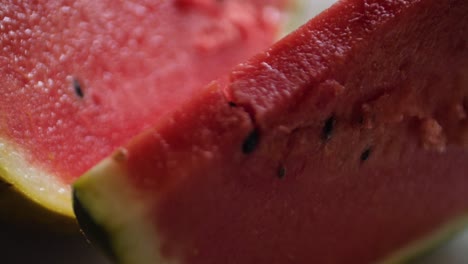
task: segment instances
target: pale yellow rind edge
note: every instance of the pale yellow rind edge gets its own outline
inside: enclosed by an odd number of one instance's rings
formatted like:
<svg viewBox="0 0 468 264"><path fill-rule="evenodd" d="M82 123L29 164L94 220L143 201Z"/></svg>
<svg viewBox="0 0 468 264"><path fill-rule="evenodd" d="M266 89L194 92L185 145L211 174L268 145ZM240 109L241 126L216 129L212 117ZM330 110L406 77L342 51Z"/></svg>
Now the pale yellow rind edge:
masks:
<svg viewBox="0 0 468 264"><path fill-rule="evenodd" d="M181 261L164 258L157 249L161 246L161 237L158 236L158 231L154 229L154 224L150 219L154 219L149 210L154 207L148 204L148 198L145 199L139 196L127 179L126 170L119 166L117 162L111 158L107 158L91 170L80 178L74 185L75 196L79 199L81 205L91 216L94 223L104 228L108 235L113 252L117 259L118 263L125 264L153 264L157 263L172 264L177 264ZM152 196L157 197L156 192Z"/></svg>
<svg viewBox="0 0 468 264"><path fill-rule="evenodd" d="M65 184L49 173L34 166L25 158L26 152L21 150L19 146L4 139L0 139L0 179L12 185L20 193L28 198L39 206L66 217L74 218L74 215L71 204L71 189L69 185Z"/></svg>

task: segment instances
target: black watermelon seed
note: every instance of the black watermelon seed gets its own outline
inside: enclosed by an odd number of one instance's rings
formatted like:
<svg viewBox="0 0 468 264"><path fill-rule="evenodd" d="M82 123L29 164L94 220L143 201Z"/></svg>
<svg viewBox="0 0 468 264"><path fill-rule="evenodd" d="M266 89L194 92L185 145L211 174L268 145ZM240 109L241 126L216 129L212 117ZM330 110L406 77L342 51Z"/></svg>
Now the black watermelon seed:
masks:
<svg viewBox="0 0 468 264"><path fill-rule="evenodd" d="M357 120L357 121L359 125L363 125L364 123L364 116L362 115L360 115L358 119Z"/></svg>
<svg viewBox="0 0 468 264"><path fill-rule="evenodd" d="M80 82L78 79L74 78L72 83L74 91L75 91L76 95L80 97L81 98L85 97L84 96L83 90Z"/></svg>
<svg viewBox="0 0 468 264"><path fill-rule="evenodd" d="M237 104L233 102L230 102L228 103L230 107L237 107Z"/></svg>
<svg viewBox="0 0 468 264"><path fill-rule="evenodd" d="M256 148L259 142L259 133L257 129L255 129L247 136L243 143L242 148L243 153L248 154L253 152Z"/></svg>
<svg viewBox="0 0 468 264"><path fill-rule="evenodd" d="M322 131L322 136L323 140L327 140L331 139L333 132L335 126L336 120L334 115L333 115L327 119L324 124Z"/></svg>
<svg viewBox="0 0 468 264"><path fill-rule="evenodd" d="M286 176L286 168L284 166L280 166L278 170L278 176L281 180L282 179Z"/></svg>
<svg viewBox="0 0 468 264"><path fill-rule="evenodd" d="M372 148L368 147L370 148L365 149L362 153L360 157L361 162L363 162L369 159L370 156L372 152Z"/></svg>

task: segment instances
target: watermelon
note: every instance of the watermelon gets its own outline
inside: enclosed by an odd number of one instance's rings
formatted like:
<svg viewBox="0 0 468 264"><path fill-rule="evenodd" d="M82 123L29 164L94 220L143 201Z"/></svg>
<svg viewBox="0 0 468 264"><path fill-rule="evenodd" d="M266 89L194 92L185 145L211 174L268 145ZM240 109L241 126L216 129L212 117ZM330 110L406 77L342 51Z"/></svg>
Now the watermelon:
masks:
<svg viewBox="0 0 468 264"><path fill-rule="evenodd" d="M439 1L435 0L380 1L376 0L342 0L262 53L235 67L230 74L202 88L188 101L90 170L74 184L74 208L81 226L117 263L184 263L191 264L244 263L395 263L409 259L436 245L468 223L468 47L468 2L464 0Z"/></svg>
<svg viewBox="0 0 468 264"><path fill-rule="evenodd" d="M221 1L211 0L120 1L61 0L57 1L16 1L0 3L0 42L2 46L0 53L1 94L0 105L0 152L1 208L5 208L9 202L5 202L13 189L42 207L65 216L72 217L70 184L78 177L123 144L192 97L199 89L228 71L233 66L269 45L275 40L287 0L260 0L256 1L234 0ZM5 216L12 217L27 210L15 204Z"/></svg>

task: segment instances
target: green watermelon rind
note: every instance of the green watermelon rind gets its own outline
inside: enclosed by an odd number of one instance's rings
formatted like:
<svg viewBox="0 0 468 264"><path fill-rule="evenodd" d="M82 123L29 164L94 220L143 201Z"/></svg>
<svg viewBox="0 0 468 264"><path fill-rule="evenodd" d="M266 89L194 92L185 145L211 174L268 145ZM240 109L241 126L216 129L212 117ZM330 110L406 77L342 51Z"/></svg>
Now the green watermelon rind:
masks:
<svg viewBox="0 0 468 264"><path fill-rule="evenodd" d="M74 206L81 211L77 216L84 232L116 262L122 264L139 263L143 264L150 263L181 263L176 259L167 259L153 249L160 246L163 238L158 235L158 231L154 229L149 219L155 220L146 215L145 208L152 208L147 203L148 199L139 196L137 191L130 184L126 184L127 174L123 165L111 158L107 158L77 181L74 185ZM384 264L410 263L428 254L468 227L468 213L444 223L427 236L416 238L408 244L377 263ZM96 238L96 230L86 230L85 226L91 225L100 227L99 233ZM111 195L117 191L120 195ZM85 219L79 216L85 214Z"/></svg>
<svg viewBox="0 0 468 264"><path fill-rule="evenodd" d="M449 241L468 227L468 211L466 214L457 217L443 224L426 236L415 240L400 250L383 259L379 264L412 263L421 258L429 254L444 244L444 243Z"/></svg>
<svg viewBox="0 0 468 264"><path fill-rule="evenodd" d="M106 158L89 172L81 177L74 185L73 196L74 206L78 220L82 227L91 225L103 229L98 231L101 234L86 234L90 235L89 239L99 245L105 250L107 255L118 263L173 263L152 250L154 245L160 245L159 238L142 234L154 234L155 232L148 221L144 221L148 218L145 211L147 205L143 203L136 190L129 188L126 182L126 173L114 159L110 158ZM108 196L118 190L120 195L114 197L112 201L104 200ZM95 175L105 175L105 177L95 177ZM132 252L132 254L125 254L128 252Z"/></svg>

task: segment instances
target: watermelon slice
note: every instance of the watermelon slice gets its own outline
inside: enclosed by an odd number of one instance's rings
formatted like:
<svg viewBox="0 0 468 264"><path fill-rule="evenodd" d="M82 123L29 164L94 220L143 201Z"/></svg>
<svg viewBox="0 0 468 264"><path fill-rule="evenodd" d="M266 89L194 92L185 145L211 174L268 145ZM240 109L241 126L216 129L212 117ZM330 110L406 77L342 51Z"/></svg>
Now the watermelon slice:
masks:
<svg viewBox="0 0 468 264"><path fill-rule="evenodd" d="M198 91L191 100L168 115L84 175L74 185L75 210L83 229L96 239L117 263L244 263L372 263L383 260L392 263L403 261L435 245L468 223L468 47L468 2L464 0L441 1L434 0L381 1L375 0L343 0L267 50L235 68L227 79L221 79Z"/></svg>
<svg viewBox="0 0 468 264"><path fill-rule="evenodd" d="M6 187L0 189L2 210L6 204L4 190L16 190L40 205L65 216L72 216L70 183L121 145L190 98L202 87L238 63L271 44L276 37L286 0L260 0L256 1L234 0L219 1L210 0L120 1L63 0L59 1L17 1L0 4L0 41L2 45L0 55L1 94L0 115L0 176ZM15 205L6 217L11 217L24 210Z"/></svg>

